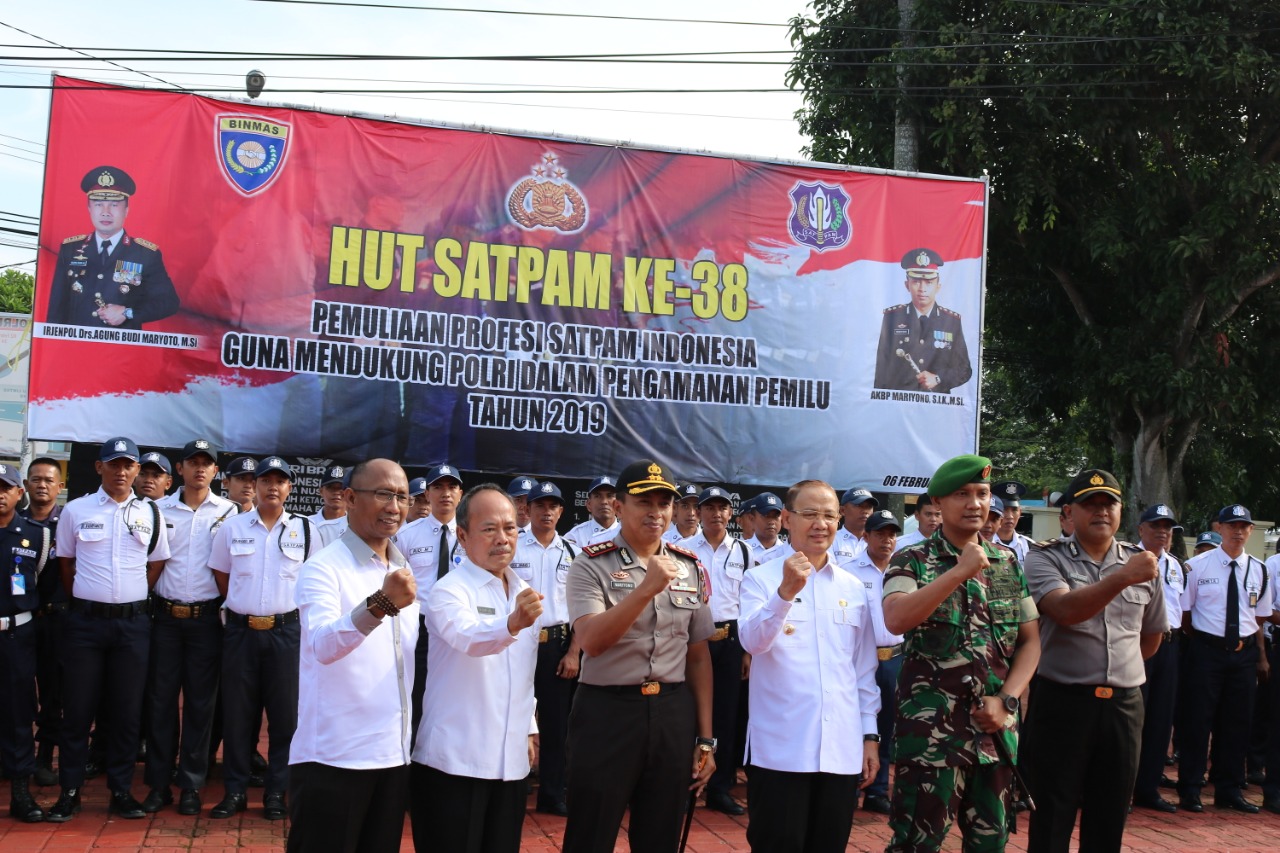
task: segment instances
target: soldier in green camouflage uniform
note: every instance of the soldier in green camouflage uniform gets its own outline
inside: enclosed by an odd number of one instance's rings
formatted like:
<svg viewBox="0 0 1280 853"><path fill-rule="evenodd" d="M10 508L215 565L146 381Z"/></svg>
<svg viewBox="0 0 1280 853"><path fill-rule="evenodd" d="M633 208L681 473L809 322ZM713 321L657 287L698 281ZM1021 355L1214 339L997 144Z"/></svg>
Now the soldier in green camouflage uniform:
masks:
<svg viewBox="0 0 1280 853"><path fill-rule="evenodd" d="M978 530L988 514L990 462L981 456L962 456L943 464L931 481L929 493L943 509L943 528L928 539L895 554L884 579L885 620L890 632L905 634L904 661L898 685L898 707L893 754L897 774L889 824L894 833L886 853L940 849L953 821L959 820L966 851L1004 851L1008 833L1006 811L1012 768L1001 762L991 738L1000 737L1016 761L1018 696L1024 691L1038 660L1037 611L1013 553L979 539Z"/></svg>

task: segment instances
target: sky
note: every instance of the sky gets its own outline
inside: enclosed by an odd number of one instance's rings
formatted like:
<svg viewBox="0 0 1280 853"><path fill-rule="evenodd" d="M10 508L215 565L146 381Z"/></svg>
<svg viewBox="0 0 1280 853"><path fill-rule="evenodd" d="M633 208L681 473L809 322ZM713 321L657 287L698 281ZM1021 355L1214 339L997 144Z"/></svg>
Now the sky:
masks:
<svg viewBox="0 0 1280 853"><path fill-rule="evenodd" d="M349 3L266 0L119 0L113 3L60 0L56 3L8 4L0 18L0 227L34 230L40 210L51 72L131 86L164 87L171 84L194 90L236 88L216 97L244 97L243 76L252 69L266 73L267 89L256 103L322 109L445 124L519 130L770 159L799 160L805 143L794 117L803 100L796 92L712 93L547 93L548 89L784 89L790 46L786 21L809 11L802 0L650 0L642 4L575 0L386 0L376 9L373 0L353 0ZM426 57L489 57L692 53L715 64L611 62L534 62L503 59L288 61L285 53ZM35 239L0 231L0 264L34 272ZM155 51L228 51L270 54L225 60L174 61L148 52ZM322 88L467 90L449 93L322 94L273 90ZM471 94L474 89L516 90L499 94ZM645 17L662 20L617 20L597 16Z"/></svg>

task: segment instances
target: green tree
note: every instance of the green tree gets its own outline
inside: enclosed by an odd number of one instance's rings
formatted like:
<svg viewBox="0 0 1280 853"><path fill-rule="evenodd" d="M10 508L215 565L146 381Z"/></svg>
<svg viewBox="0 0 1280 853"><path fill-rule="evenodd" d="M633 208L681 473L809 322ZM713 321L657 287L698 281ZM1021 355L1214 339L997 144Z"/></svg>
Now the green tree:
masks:
<svg viewBox="0 0 1280 853"><path fill-rule="evenodd" d="M0 312L31 314L33 308L34 286L34 279L32 275L13 268L0 271Z"/></svg>
<svg viewBox="0 0 1280 853"><path fill-rule="evenodd" d="M990 176L988 326L994 346L1020 354L1021 364L1011 379L1022 416L1031 421L1067 420L1086 410L1098 414L1094 444L1103 437L1138 503L1182 502L1184 461L1201 430L1242 432L1271 401L1262 397L1280 325L1280 203L1280 87L1275 58L1280 52L1280 9L1275 0L1118 0L1094 3L916 0L911 32L899 33L898 4L814 0L814 19L791 22L795 57L788 81L806 93L799 117L814 159L891 167L895 121L915 122L921 171Z"/></svg>

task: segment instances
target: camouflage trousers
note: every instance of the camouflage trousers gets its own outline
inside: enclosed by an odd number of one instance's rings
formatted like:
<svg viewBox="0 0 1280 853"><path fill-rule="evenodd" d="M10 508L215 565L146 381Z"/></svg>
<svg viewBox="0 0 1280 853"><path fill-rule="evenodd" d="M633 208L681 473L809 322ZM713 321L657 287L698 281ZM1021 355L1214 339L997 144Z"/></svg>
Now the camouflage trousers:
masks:
<svg viewBox="0 0 1280 853"><path fill-rule="evenodd" d="M943 767L897 763L889 825L894 834L885 853L920 853L940 850L953 822L958 820L963 839L962 849L971 853L1003 853L1007 841L1006 796L1012 777L1011 768L998 764L983 764L976 767Z"/></svg>

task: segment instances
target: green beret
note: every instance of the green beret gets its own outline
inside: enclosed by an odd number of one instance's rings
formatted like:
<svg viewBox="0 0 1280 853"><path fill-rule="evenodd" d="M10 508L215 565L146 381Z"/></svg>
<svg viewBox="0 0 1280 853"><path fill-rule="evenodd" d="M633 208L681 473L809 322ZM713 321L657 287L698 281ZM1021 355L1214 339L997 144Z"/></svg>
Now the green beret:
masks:
<svg viewBox="0 0 1280 853"><path fill-rule="evenodd" d="M989 483L992 465L989 459L976 455L961 455L944 462L937 470L931 479L927 492L930 497L940 497L949 495L968 483Z"/></svg>

